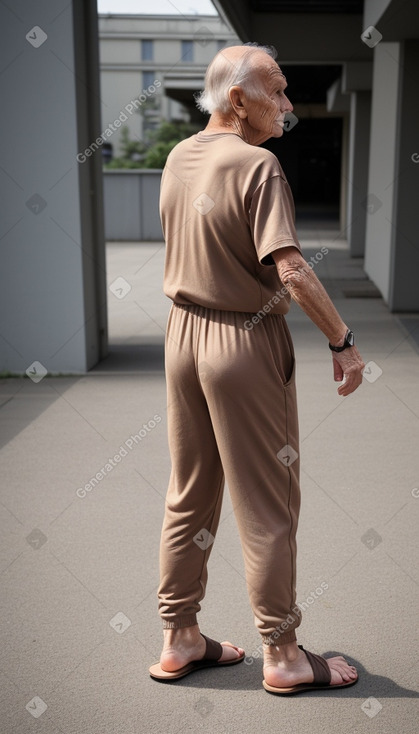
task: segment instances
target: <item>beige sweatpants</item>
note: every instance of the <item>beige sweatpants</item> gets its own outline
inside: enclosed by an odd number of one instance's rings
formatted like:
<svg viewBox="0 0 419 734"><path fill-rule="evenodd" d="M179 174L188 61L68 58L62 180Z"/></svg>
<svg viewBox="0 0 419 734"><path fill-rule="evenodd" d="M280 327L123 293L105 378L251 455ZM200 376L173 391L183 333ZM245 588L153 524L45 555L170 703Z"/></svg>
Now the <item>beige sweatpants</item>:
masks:
<svg viewBox="0 0 419 734"><path fill-rule="evenodd" d="M166 369L168 408L168 436L172 466L161 538L159 608L164 628L178 628L195 625L207 582L207 564L219 521L225 477L229 487L243 550L248 591L256 625L265 644L281 644L295 640L295 629L302 621L295 597L296 571L296 535L300 502L299 477L299 453L294 354L290 335L283 315L267 314L254 325L251 314L172 304L166 335Z"/></svg>

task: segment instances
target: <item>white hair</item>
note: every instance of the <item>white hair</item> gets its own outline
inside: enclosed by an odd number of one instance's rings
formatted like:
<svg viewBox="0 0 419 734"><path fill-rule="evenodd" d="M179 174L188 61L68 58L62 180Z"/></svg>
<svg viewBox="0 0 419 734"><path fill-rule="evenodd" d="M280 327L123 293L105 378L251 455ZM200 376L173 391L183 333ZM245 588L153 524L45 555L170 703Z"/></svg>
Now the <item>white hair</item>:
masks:
<svg viewBox="0 0 419 734"><path fill-rule="evenodd" d="M223 51L219 51L209 65L206 72L204 90L195 96L196 104L202 112L210 114L216 111L227 113L232 109L229 97L229 90L236 85L243 87L248 95L252 97L258 97L263 93L257 79L257 67L252 61L253 54L264 52L274 59L278 56L276 50L273 46L265 46L254 43L243 44L248 49L239 61L233 62L227 58Z"/></svg>

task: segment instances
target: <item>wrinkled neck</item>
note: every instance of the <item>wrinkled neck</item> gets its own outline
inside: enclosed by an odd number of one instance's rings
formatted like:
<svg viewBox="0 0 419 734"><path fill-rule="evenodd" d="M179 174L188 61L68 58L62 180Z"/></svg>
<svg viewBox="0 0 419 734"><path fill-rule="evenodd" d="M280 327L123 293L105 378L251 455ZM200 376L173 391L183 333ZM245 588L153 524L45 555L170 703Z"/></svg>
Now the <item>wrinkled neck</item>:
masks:
<svg viewBox="0 0 419 734"><path fill-rule="evenodd" d="M270 135L265 135L251 127L248 122L247 118L243 119L236 114L226 115L219 112L215 111L211 116L205 129L205 134L228 133L233 133L238 135L247 143L253 145L259 145L269 139Z"/></svg>

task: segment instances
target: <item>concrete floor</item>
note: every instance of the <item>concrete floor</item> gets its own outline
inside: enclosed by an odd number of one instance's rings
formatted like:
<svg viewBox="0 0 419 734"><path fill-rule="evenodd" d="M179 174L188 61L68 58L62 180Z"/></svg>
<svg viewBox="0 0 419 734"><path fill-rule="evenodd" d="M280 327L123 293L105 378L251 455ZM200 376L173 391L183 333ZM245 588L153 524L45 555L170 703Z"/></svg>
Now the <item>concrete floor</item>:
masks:
<svg viewBox="0 0 419 734"><path fill-rule="evenodd" d="M418 732L417 683L419 660L416 632L418 597L417 524L419 509L419 315L392 316L367 280L360 261L348 258L345 241L329 226L307 228L299 233L308 260L326 246L329 251L316 267L342 315L355 332L359 349L369 366L368 377L355 394L344 399L337 396L326 340L297 307L292 307L288 319L297 351L303 498L299 532L298 600L305 608L298 641L317 654L343 653L359 667L360 683L346 691L323 691L290 698L271 697L262 688L262 659L246 592L240 545L228 493L225 497L221 523L209 565L209 583L200 618L202 631L215 638L232 640L246 648L246 663L231 669L202 671L174 685L161 685L148 678L148 665L159 658L162 632L157 614L158 544L170 464L167 448L163 340L169 302L161 292L164 245L141 243L116 243L108 245L109 318L111 348L109 357L86 375L43 378L39 383L17 377L0 381L1 425L1 641L0 734L183 734L187 732L287 734L338 732L342 734L412 734Z"/></svg>

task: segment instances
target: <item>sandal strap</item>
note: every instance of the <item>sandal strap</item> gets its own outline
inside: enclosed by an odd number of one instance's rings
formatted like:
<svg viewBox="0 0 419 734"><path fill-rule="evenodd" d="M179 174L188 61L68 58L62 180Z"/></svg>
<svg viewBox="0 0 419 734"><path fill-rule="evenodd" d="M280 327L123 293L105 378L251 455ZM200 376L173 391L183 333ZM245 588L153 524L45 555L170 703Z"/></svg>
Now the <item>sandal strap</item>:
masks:
<svg viewBox="0 0 419 734"><path fill-rule="evenodd" d="M218 661L222 655L223 651L222 645L218 642L208 637L201 633L201 635L204 639L206 643L206 649L204 657L205 659L210 660Z"/></svg>
<svg viewBox="0 0 419 734"><path fill-rule="evenodd" d="M330 684L331 680L331 672L329 667L325 659L318 655L312 653L304 649L303 645L297 645L305 654L310 664L313 671L314 677L313 684L320 685L326 685Z"/></svg>

